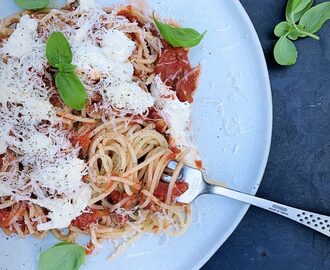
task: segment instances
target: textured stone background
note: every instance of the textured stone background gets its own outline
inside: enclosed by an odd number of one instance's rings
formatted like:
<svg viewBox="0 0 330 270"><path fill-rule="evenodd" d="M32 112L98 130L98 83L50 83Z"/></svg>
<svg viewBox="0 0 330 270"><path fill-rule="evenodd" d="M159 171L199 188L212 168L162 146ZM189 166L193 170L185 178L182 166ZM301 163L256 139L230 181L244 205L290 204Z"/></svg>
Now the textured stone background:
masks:
<svg viewBox="0 0 330 270"><path fill-rule="evenodd" d="M257 31L267 60L272 88L274 115L272 145L266 171L257 195L266 198L296 207L325 214L330 215L330 37L330 22L319 32L320 42L309 38L299 40L296 44L299 55L296 65L289 67L281 67L273 61L272 50L276 40L273 31L274 26L284 18L284 11L287 0L241 0ZM245 217L232 235L203 268L203 270L260 270L330 270L330 239L322 235L282 217L251 207Z"/></svg>

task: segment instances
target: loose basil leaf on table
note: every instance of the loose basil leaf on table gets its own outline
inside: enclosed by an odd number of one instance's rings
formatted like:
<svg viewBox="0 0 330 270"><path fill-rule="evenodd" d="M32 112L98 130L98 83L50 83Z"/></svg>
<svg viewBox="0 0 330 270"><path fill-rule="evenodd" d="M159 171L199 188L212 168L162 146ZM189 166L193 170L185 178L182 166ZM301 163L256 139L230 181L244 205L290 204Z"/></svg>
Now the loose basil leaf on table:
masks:
<svg viewBox="0 0 330 270"><path fill-rule="evenodd" d="M307 10L309 10L313 3L313 0L289 0L287 3L285 12L286 18L287 21L290 22L296 23L303 15Z"/></svg>
<svg viewBox="0 0 330 270"><path fill-rule="evenodd" d="M291 24L285 21L283 21L276 25L276 26L274 29L274 34L278 37L286 36L292 40L296 40L299 36L300 32Z"/></svg>
<svg viewBox="0 0 330 270"><path fill-rule="evenodd" d="M283 21L276 25L276 27L274 29L274 34L278 37L284 36L291 30L293 26L287 22L285 21Z"/></svg>
<svg viewBox="0 0 330 270"><path fill-rule="evenodd" d="M73 72L58 72L55 76L55 83L61 97L65 104L66 104L72 108L77 110L81 110L83 109L87 99L87 94L85 89L83 85L77 75Z"/></svg>
<svg viewBox="0 0 330 270"><path fill-rule="evenodd" d="M47 7L49 3L49 0L14 0L15 3L20 7L24 9L31 10L38 10L43 9Z"/></svg>
<svg viewBox="0 0 330 270"><path fill-rule="evenodd" d="M204 31L202 34L195 30L196 29L188 28L183 28L175 27L165 23L163 23L159 21L153 15L153 18L159 30L162 37L170 44L174 47L183 47L187 48L197 46L201 41L205 35L207 31Z"/></svg>
<svg viewBox="0 0 330 270"><path fill-rule="evenodd" d="M301 18L299 22L299 26L303 28L304 31L311 33L315 33L319 31L322 27L330 18L330 2L328 1L329 2L324 2L317 5L308 10Z"/></svg>
<svg viewBox="0 0 330 270"><path fill-rule="evenodd" d="M39 258L38 270L78 270L85 260L85 252L83 247L79 245L71 243L66 242L62 242L48 249L42 253Z"/></svg>
<svg viewBox="0 0 330 270"><path fill-rule="evenodd" d="M290 65L295 64L297 57L297 51L295 46L293 42L289 40L286 36L282 36L277 42L275 45L274 50L274 55L275 59L279 64L284 65Z"/></svg>
<svg viewBox="0 0 330 270"><path fill-rule="evenodd" d="M72 61L72 53L70 45L68 41L64 35L60 32L53 32L50 36L47 42L46 47L46 53L47 59L49 63L52 67L56 67L56 65L65 63L69 65Z"/></svg>

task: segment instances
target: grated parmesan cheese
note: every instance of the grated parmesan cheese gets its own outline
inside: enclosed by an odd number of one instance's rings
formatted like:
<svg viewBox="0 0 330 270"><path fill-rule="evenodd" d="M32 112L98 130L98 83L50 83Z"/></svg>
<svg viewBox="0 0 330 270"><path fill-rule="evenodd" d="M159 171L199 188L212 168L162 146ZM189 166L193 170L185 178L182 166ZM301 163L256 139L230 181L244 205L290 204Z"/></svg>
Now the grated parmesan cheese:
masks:
<svg viewBox="0 0 330 270"><path fill-rule="evenodd" d="M97 37L100 41L99 45L95 45L95 40L91 39L90 34L91 30L97 23L103 13L100 10L96 9L82 16L86 16L86 21L80 21L81 26L78 33L74 33L72 41L72 48L75 53L73 61L77 66L80 73L86 74L89 79L97 80L101 80L100 86L104 82L105 86L100 92L107 101L116 109L120 109L124 113L142 114L155 104L152 96L146 92L137 84L133 80L133 75L134 69L133 64L128 61L136 47L135 42L129 39L124 32L117 29L108 29L97 33Z"/></svg>
<svg viewBox="0 0 330 270"><path fill-rule="evenodd" d="M7 146L7 144L5 140L2 139L5 137L5 134L1 128L0 130L0 155L6 152Z"/></svg>
<svg viewBox="0 0 330 270"><path fill-rule="evenodd" d="M158 74L154 79L151 86L151 92L155 100L155 105L160 111L161 116L164 118L169 128L168 131L175 143L175 144L180 150L189 149L189 153L185 157L186 164L195 167L195 161L200 159L198 151L196 146L193 142L191 134L191 121L190 117L191 113L191 104L187 102L181 102L177 97L175 91L172 90L163 83Z"/></svg>
<svg viewBox="0 0 330 270"><path fill-rule="evenodd" d="M156 76L151 86L151 93L156 99L155 103L158 109L160 109L161 114L167 123L169 127L169 132L179 147L190 146L190 141L188 137L188 133L190 124L191 105L187 102L182 102L177 98L176 93L164 84L161 80L159 76Z"/></svg>
<svg viewBox="0 0 330 270"><path fill-rule="evenodd" d="M50 220L47 224L39 224L38 229L50 229L67 227L73 219L79 215L86 207L91 196L91 188L81 181L86 167L84 161L78 158L79 149L74 149L68 139L68 132L58 128L61 121L56 115L55 110L49 101L49 90L42 79L45 74L47 63L45 55L45 40L37 36L37 21L24 14L13 33L8 40L3 42L3 46L0 50L0 58L6 57L7 61L0 61L0 150L3 154L8 147L15 150L17 156L12 162L12 169L8 172L0 174L0 194L10 195L17 199L37 203L49 210L48 216ZM32 193L38 199L32 199ZM23 169L18 166L23 163Z"/></svg>
<svg viewBox="0 0 330 270"><path fill-rule="evenodd" d="M22 141L19 146L20 150L25 154L30 154L35 155L39 153L47 151L47 150L53 143L51 139L45 135L41 133L35 133L28 139Z"/></svg>
<svg viewBox="0 0 330 270"><path fill-rule="evenodd" d="M135 48L135 42L134 42L127 37L124 33L118 30L114 29L115 30L109 30L103 37L102 43L101 44L103 48L104 53L108 59L115 59L121 62L126 62L133 52Z"/></svg>
<svg viewBox="0 0 330 270"><path fill-rule="evenodd" d="M37 20L31 19L29 15L24 15L21 19L17 26L16 30L14 32L9 38L3 49L5 53L11 56L16 57L20 57L28 54L32 52L33 45L34 41L34 35L37 28Z"/></svg>
<svg viewBox="0 0 330 270"><path fill-rule="evenodd" d="M137 83L133 82L122 82L118 85L112 86L106 89L107 96L115 108L128 110L135 114L141 114L145 112L148 108L153 106L154 102L154 98L148 93L143 90Z"/></svg>
<svg viewBox="0 0 330 270"><path fill-rule="evenodd" d="M99 6L99 4L95 1L97 0L80 0L79 3L80 4L79 7L80 11L89 11Z"/></svg>
<svg viewBox="0 0 330 270"><path fill-rule="evenodd" d="M91 189L86 183L81 189L79 194L75 196L70 198L70 200L66 199L52 199L46 198L42 200L33 200L33 202L52 211L48 214L48 218L50 218L49 222L37 225L37 230L48 230L56 228L63 228L68 227L73 219L80 215L82 210L83 210L88 206L88 202L91 197ZM57 211L60 206L61 211Z"/></svg>

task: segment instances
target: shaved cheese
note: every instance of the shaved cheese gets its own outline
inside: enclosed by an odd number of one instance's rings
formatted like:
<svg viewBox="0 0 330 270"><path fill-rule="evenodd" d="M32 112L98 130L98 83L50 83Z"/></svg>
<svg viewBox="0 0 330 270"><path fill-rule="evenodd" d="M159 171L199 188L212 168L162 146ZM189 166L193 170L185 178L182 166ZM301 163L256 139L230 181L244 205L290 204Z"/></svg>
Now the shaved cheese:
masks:
<svg viewBox="0 0 330 270"><path fill-rule="evenodd" d="M10 195L19 200L34 202L48 209L50 221L46 224L40 224L40 228L62 228L68 226L72 219L80 215L87 205L91 195L91 188L81 181L86 168L84 161L78 158L79 149L74 149L68 138L68 132L58 128L61 121L56 115L55 109L49 101L49 90L43 80L47 63L45 55L45 42L37 34L37 20L31 19L28 15L24 15L8 40L3 42L3 46L0 50L0 58L7 58L6 62L0 60L0 153L5 152L7 147L15 150L16 154L9 172L0 174L0 194ZM19 167L23 164L23 169Z"/></svg>
<svg viewBox="0 0 330 270"><path fill-rule="evenodd" d="M36 225L38 230L47 230L59 228L64 228L69 226L72 220L79 216L84 209L88 206L88 202L91 197L91 190L88 185L84 185L80 190L81 191L69 200L65 199L53 199L47 198L40 200L33 200L33 202L37 204L50 210L47 217L51 220L45 223L40 224ZM58 211L60 207L61 211Z"/></svg>
<svg viewBox="0 0 330 270"><path fill-rule="evenodd" d="M4 47L4 52L14 57L20 57L24 55L26 55L32 52L33 45L35 32L37 28L37 21L33 19L31 19L29 15L24 15L20 20L15 31L14 32L9 38L7 42Z"/></svg>
<svg viewBox="0 0 330 270"><path fill-rule="evenodd" d="M99 6L99 4L94 0L80 0L79 2L80 4L79 9L82 11L89 11Z"/></svg>
<svg viewBox="0 0 330 270"><path fill-rule="evenodd" d="M185 160L186 164L194 167L196 166L195 161L200 159L199 154L197 148L192 139L190 127L191 125L191 121L190 117L191 113L191 105L187 102L182 102L177 98L176 93L164 84L161 80L159 76L156 76L153 81L151 88L151 92L155 100L155 105L160 111L161 116L164 118L169 128L168 131L175 144L179 149L183 150L187 148L189 149L189 153L185 156Z"/></svg>
<svg viewBox="0 0 330 270"><path fill-rule="evenodd" d="M43 187L47 188L50 194L54 194L59 193L69 195L74 194L76 190L80 188L82 175L83 170L84 172L85 166L84 161L74 156L68 156L62 159L57 159L54 163L50 163L46 162L43 166L36 167L31 174L31 181L35 182L39 181L43 183Z"/></svg>
<svg viewBox="0 0 330 270"><path fill-rule="evenodd" d="M73 61L77 66L79 71L88 75L89 79L105 81L106 87L100 92L106 100L113 107L121 110L123 114L127 113L140 114L144 113L154 104L154 100L152 96L144 91L137 83L133 82L133 73L134 71L133 64L128 61L135 48L135 43L127 37L125 33L116 29L110 29L98 34L98 39L101 39L100 45L95 45L92 40L86 39L87 35L82 33L90 33L90 29L96 24L95 14L100 14L96 12L88 15L93 19L82 24L79 34L74 35L72 47L74 52L74 57ZM76 42L79 40L86 40L81 42Z"/></svg>
<svg viewBox="0 0 330 270"><path fill-rule="evenodd" d="M135 114L141 114L147 110L148 108L153 106L154 102L154 98L150 94L145 92L137 83L133 82L122 82L118 85L112 86L106 89L107 94L109 99L115 108L117 108L121 110L125 110L130 111Z"/></svg>
<svg viewBox="0 0 330 270"><path fill-rule="evenodd" d="M53 143L51 139L45 135L41 133L34 133L36 134L32 134L32 135L29 139L23 140L19 146L20 150L24 153L30 154L28 153L30 153L34 155L39 153L47 151L48 148L51 147L52 143Z"/></svg>
<svg viewBox="0 0 330 270"><path fill-rule="evenodd" d="M167 123L169 127L169 132L179 147L189 146L190 144L188 137L188 133L190 124L191 105L187 102L181 102L177 97L175 92L173 91L162 82L159 76L156 76L151 86L151 94L156 98L155 104L160 110L161 114Z"/></svg>
<svg viewBox="0 0 330 270"><path fill-rule="evenodd" d="M118 61L125 62L131 55L135 48L135 42L134 42L127 37L124 33L118 30L114 29L115 30L109 30L104 36L102 41L102 45L104 53L108 59L117 59Z"/></svg>
<svg viewBox="0 0 330 270"><path fill-rule="evenodd" d="M2 139L5 137L5 133L1 128L0 130L0 155L6 152L7 146L7 144L5 140Z"/></svg>

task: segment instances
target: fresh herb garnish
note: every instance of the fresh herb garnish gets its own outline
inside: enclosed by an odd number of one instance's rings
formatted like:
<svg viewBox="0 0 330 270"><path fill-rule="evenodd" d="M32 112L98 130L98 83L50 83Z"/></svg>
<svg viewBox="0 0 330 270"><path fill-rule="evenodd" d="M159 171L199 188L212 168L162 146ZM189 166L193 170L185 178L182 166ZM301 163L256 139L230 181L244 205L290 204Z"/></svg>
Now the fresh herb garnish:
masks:
<svg viewBox="0 0 330 270"><path fill-rule="evenodd" d="M77 110L82 110L85 104L87 98L87 94L85 89L78 76L76 75L75 71L76 65L71 64L72 60L72 53L71 48L68 41L64 35L60 32L53 32L50 36L47 42L46 47L46 54L48 62L52 67L57 69L55 76L55 84L64 103L70 107Z"/></svg>
<svg viewBox="0 0 330 270"><path fill-rule="evenodd" d="M70 45L68 41L64 35L60 32L53 32L49 38L46 45L46 54L48 62L52 67L56 67L56 65L61 64L70 64L72 61L72 53Z"/></svg>
<svg viewBox="0 0 330 270"><path fill-rule="evenodd" d="M48 269L57 270L78 270L85 260L85 255L84 248L81 246L76 244L65 242L61 242L43 252L39 257L38 270L50 270Z"/></svg>
<svg viewBox="0 0 330 270"><path fill-rule="evenodd" d="M295 45L291 40L296 40L300 37L310 37L319 40L319 38L315 33L319 31L326 21L330 19L330 3L329 1L321 3L312 7L313 3L313 0L288 0L286 7L286 21L281 22L274 28L274 33L279 39L275 45L274 50L274 57L278 64L285 65L291 65L295 63L298 55Z"/></svg>
<svg viewBox="0 0 330 270"><path fill-rule="evenodd" d="M23 9L32 10L38 10L43 9L47 7L49 3L49 0L14 0L14 1L17 5Z"/></svg>
<svg viewBox="0 0 330 270"><path fill-rule="evenodd" d="M282 36L278 41L275 46L274 48L274 52L275 60L282 65L291 65L295 63L296 61L297 55L297 51L295 46L293 42L284 36Z"/></svg>
<svg viewBox="0 0 330 270"><path fill-rule="evenodd" d="M201 34L197 31L195 29L189 28L183 28L175 27L169 24L163 23L157 20L153 13L153 18L159 30L162 37L170 44L174 47L187 47L185 48L197 46L201 41L205 35L207 31L205 31Z"/></svg>

